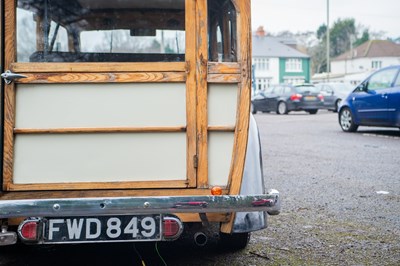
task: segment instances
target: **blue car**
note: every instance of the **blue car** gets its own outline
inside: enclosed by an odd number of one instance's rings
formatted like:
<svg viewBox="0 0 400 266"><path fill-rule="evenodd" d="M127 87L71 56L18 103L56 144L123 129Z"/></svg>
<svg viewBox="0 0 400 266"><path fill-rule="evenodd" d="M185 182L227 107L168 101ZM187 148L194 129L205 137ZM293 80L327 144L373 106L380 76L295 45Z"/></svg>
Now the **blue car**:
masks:
<svg viewBox="0 0 400 266"><path fill-rule="evenodd" d="M357 130L359 126L397 127L400 127L400 65L396 65L380 69L372 74L355 88L342 103L339 110L339 123L343 131L348 132L353 132Z"/></svg>

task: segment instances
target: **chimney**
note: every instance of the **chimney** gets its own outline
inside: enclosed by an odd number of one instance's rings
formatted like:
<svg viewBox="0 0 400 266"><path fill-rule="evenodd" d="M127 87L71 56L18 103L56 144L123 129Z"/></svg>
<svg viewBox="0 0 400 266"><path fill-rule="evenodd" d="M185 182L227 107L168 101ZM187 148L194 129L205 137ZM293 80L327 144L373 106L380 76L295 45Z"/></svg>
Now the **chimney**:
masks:
<svg viewBox="0 0 400 266"><path fill-rule="evenodd" d="M256 36L260 37L264 37L266 34L265 30L264 30L263 26L259 26L256 31Z"/></svg>

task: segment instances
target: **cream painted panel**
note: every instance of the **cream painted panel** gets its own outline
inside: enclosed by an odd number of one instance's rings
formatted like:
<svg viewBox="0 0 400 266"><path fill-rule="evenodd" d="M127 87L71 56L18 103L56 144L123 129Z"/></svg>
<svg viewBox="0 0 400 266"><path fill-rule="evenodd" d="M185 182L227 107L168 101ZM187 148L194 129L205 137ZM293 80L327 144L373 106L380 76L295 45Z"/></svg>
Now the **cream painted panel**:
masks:
<svg viewBox="0 0 400 266"><path fill-rule="evenodd" d="M208 161L209 165L208 170L209 181L209 185L214 186L227 186L232 156L234 139L234 132L210 132L208 136L208 144L209 142L208 151Z"/></svg>
<svg viewBox="0 0 400 266"><path fill-rule="evenodd" d="M186 133L143 133L83 134L72 134L16 135L15 146L14 174L13 179L15 184L45 183L82 182L144 181L179 180L186 180Z"/></svg>
<svg viewBox="0 0 400 266"><path fill-rule="evenodd" d="M81 127L131 127L154 126L179 126L186 125L186 99L185 84L175 83L138 83L134 84L18 84L16 94L16 128L58 128Z"/></svg>
<svg viewBox="0 0 400 266"><path fill-rule="evenodd" d="M211 126L220 125L230 126L234 126L236 122L237 101L238 89L238 84L209 84L208 91L208 124Z"/></svg>

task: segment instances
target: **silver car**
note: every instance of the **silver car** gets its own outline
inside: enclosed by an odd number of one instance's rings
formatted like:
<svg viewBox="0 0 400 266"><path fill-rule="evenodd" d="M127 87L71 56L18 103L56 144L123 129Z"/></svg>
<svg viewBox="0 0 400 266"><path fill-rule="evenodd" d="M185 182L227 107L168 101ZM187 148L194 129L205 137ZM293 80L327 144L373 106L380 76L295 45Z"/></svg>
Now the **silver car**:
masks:
<svg viewBox="0 0 400 266"><path fill-rule="evenodd" d="M347 83L337 82L333 82L329 83L323 83L315 84L315 85L320 91L320 92L324 97L324 108L334 112L337 112L341 103L344 98L345 100L347 96L354 88L351 84Z"/></svg>

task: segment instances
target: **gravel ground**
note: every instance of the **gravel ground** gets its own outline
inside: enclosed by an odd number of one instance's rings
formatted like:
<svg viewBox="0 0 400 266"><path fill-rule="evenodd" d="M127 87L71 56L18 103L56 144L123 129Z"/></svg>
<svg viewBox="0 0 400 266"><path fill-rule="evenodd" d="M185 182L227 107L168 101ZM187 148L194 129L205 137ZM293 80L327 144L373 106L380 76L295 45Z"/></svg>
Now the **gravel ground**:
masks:
<svg viewBox="0 0 400 266"><path fill-rule="evenodd" d="M400 132L396 129L380 131L369 128L360 128L358 133L350 134L342 132L339 127L336 114L324 112L316 116L294 114L283 116L263 114L255 116L260 128L263 145L265 176L268 186L280 190L283 199L282 214L269 218L269 228L254 234L248 250L250 254L256 253L266 258L264 262L256 261L258 265L400 265L400 157L398 153L400 149ZM381 190L390 194L378 194Z"/></svg>
<svg viewBox="0 0 400 266"><path fill-rule="evenodd" d="M358 132L352 134L342 132L337 122L337 114L321 110L316 116L303 113L292 113L283 117L273 114L259 114L255 116L259 126L263 149L264 175L268 188L275 188L280 191L283 199L281 215L269 217L269 228L253 233L248 247L244 250L233 253L222 253L211 246L203 250L189 250L185 259L178 253L167 251L169 265L362 265L400 265L400 155L400 130L394 129L360 128ZM381 190L390 194L379 194Z"/></svg>

